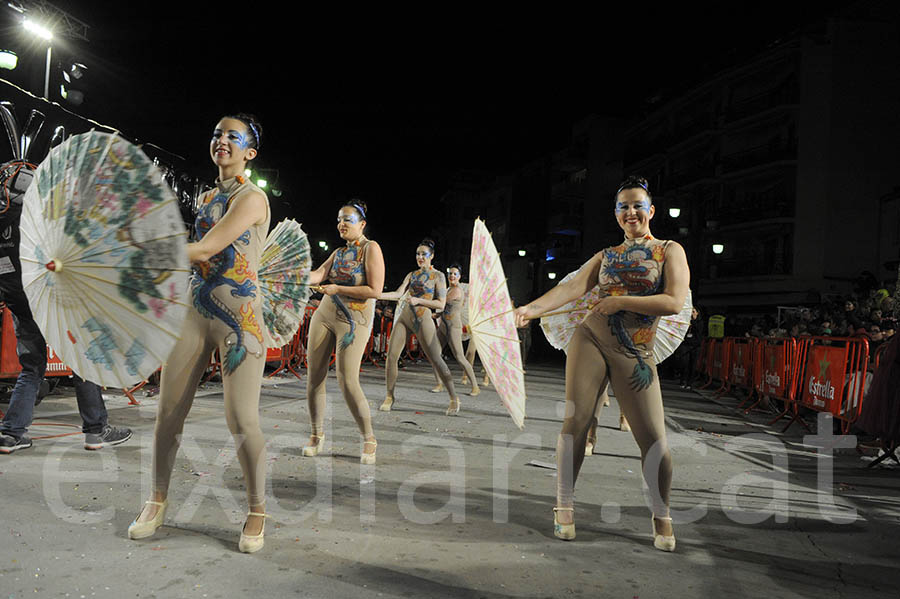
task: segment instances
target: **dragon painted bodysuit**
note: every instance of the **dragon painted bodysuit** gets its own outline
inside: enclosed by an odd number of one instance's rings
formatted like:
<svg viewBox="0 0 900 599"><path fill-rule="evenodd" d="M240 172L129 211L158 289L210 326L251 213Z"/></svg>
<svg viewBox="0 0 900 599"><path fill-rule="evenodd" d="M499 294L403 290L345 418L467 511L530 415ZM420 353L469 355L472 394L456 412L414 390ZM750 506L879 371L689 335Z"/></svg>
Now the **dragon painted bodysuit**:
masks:
<svg viewBox="0 0 900 599"><path fill-rule="evenodd" d="M415 334L420 345L452 398L456 397L450 370L441 356L441 349L437 336L431 309L422 305L412 306L406 301L401 300L398 304L396 317L389 342L386 370L386 392L388 397L394 397L394 390L398 374L398 360L411 334ZM445 275L433 268L419 269L410 273L407 291L410 297L416 297L427 300L444 298L447 292Z"/></svg>
<svg viewBox="0 0 900 599"><path fill-rule="evenodd" d="M263 222L252 225L234 241L206 262L195 264L191 280L191 294L193 309L188 311L180 338L163 368L155 434L153 480L154 489L166 493L181 433L197 387L214 350L218 349L221 360L226 421L235 439L238 457L247 483L248 498L250 506L263 504L265 488L265 443L259 423L258 407L262 377L269 336L262 319L262 298L257 278L259 263L269 225L270 214L266 200L266 216ZM220 221L238 198L253 192L266 196L258 187L239 176L222 182L204 196L195 221L194 241L201 239Z"/></svg>
<svg viewBox="0 0 900 599"><path fill-rule="evenodd" d="M586 437L598 402L608 383L612 384L621 409L630 424L644 461L652 455L654 462L659 459L659 466L644 474L651 491L654 513L661 516L667 515L672 466L666 440L662 400L655 362L652 352L659 317L623 311L608 316L592 311L577 329L568 347L566 367L566 415L557 448L558 469L558 501L560 506L572 506L574 499L574 485L583 460ZM663 274L668 241L658 240L649 235L640 239L626 239L622 244L603 250L598 279L601 296L646 296L661 293L664 285Z"/></svg>
<svg viewBox="0 0 900 599"><path fill-rule="evenodd" d="M368 403L359 381L360 362L371 333L375 311L375 299L361 300L342 295L325 296L315 311L310 323L307 346L308 377L307 382L307 397L313 436L323 434L326 396L326 382L332 351L335 355L337 380L346 402L364 437L374 437ZM331 268L327 277L329 282L342 286L362 286L367 284L365 264L367 248L371 242L363 238L352 242L334 252Z"/></svg>

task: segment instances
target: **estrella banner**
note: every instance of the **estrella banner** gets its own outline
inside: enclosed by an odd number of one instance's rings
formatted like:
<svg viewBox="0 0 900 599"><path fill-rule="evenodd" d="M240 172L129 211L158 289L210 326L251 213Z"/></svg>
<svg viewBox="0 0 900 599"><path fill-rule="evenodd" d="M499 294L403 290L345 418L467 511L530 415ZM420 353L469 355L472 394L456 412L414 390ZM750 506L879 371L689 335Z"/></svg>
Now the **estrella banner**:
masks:
<svg viewBox="0 0 900 599"><path fill-rule="evenodd" d="M847 348L821 345L812 345L809 349L801 394L801 403L808 405L821 411L827 411L834 414L839 413L842 397L844 374L847 362Z"/></svg>
<svg viewBox="0 0 900 599"><path fill-rule="evenodd" d="M754 346L750 343L746 343L735 341L733 345L730 363L730 383L740 386L749 386L752 382Z"/></svg>
<svg viewBox="0 0 900 599"><path fill-rule="evenodd" d="M788 382L789 373L788 371L789 367L785 360L785 345L781 344L766 344L763 351L762 378L762 389L764 393L778 397L784 397L784 393Z"/></svg>

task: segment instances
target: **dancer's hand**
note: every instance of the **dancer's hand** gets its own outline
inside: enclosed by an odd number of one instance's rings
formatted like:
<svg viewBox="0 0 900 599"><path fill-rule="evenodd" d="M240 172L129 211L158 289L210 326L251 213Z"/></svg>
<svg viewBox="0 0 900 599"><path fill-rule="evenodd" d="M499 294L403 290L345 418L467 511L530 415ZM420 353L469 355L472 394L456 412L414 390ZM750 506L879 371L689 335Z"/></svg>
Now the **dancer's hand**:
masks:
<svg viewBox="0 0 900 599"><path fill-rule="evenodd" d="M591 311L600 314L607 315L611 315L622 310L621 302L621 298L617 296L608 296L603 298L592 307Z"/></svg>
<svg viewBox="0 0 900 599"><path fill-rule="evenodd" d="M515 323L517 328L523 328L529 325L530 320L536 317L539 313L539 311L529 305L524 306L514 309Z"/></svg>
<svg viewBox="0 0 900 599"><path fill-rule="evenodd" d="M331 296L338 294L339 288L338 290L338 285L334 284L326 284L319 286L321 292L326 295Z"/></svg>
<svg viewBox="0 0 900 599"><path fill-rule="evenodd" d="M408 300L408 304L411 306L417 306L421 304L421 298L417 297L410 297Z"/></svg>

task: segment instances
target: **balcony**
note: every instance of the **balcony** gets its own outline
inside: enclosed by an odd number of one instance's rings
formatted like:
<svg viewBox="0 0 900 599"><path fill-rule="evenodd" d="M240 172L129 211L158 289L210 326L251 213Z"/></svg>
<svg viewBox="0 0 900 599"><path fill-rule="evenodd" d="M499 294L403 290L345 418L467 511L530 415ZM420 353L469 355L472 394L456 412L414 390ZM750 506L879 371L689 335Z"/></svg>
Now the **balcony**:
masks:
<svg viewBox="0 0 900 599"><path fill-rule="evenodd" d="M729 107L726 113L726 121L730 123L765 112L775 107L796 104L799 96L796 81L793 77L776 88L736 102Z"/></svg>
<svg viewBox="0 0 900 599"><path fill-rule="evenodd" d="M777 138L767 143L723 156L721 160L723 174L788 160L797 160L797 140L793 138L787 141Z"/></svg>

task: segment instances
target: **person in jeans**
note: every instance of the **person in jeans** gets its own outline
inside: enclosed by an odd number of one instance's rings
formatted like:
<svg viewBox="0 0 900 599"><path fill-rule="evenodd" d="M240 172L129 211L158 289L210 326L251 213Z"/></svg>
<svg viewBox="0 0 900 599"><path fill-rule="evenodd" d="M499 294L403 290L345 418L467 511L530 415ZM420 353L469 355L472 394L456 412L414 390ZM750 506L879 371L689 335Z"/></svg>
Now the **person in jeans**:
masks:
<svg viewBox="0 0 900 599"><path fill-rule="evenodd" d="M12 392L9 407L0 425L0 454L9 454L32 446L32 441L26 434L31 423L39 389L46 370L47 360L47 344L33 317L22 283L19 256L19 221L24 193L32 179L30 171L23 168L17 170L16 175L2 181L9 198L8 208L0 218L0 301L4 302L12 314L17 342L17 355L22 368ZM92 450L125 442L133 435L130 429L110 426L105 405L99 387L95 384L75 376L76 399L83 424L82 430L85 434L84 448ZM6 174L8 166L0 169Z"/></svg>

